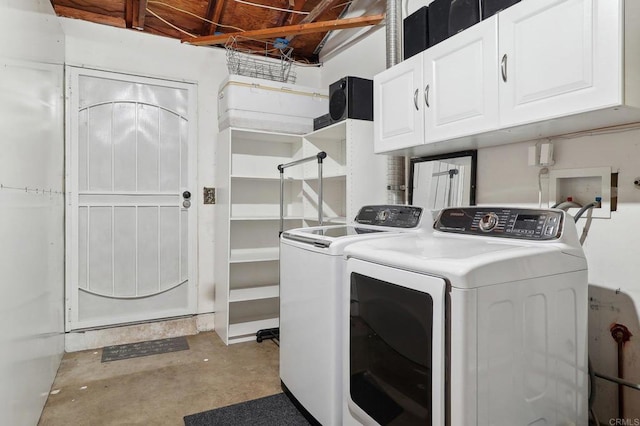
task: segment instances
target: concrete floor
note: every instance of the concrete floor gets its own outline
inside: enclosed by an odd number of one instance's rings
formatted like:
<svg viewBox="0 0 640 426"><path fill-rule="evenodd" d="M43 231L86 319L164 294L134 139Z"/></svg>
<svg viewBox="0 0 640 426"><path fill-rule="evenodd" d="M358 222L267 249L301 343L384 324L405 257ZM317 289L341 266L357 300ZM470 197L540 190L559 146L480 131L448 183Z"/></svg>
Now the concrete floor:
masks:
<svg viewBox="0 0 640 426"><path fill-rule="evenodd" d="M91 350L65 354L62 361L40 420L39 426L75 425L184 425L183 416L269 395L280 392L278 346L272 341L241 343L226 347L214 332L205 332L187 337L190 350L101 363L102 350Z"/></svg>

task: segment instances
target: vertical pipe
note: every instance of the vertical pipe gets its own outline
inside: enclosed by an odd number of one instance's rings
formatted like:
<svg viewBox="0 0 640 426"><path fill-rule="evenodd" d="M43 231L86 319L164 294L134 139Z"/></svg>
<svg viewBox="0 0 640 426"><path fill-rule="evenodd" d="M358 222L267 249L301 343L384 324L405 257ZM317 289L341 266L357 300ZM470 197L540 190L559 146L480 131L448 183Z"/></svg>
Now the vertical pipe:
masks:
<svg viewBox="0 0 640 426"><path fill-rule="evenodd" d="M617 344L618 372L618 379L624 379L624 343L630 340L632 335L626 326L621 324L615 323L610 328L611 335ZM618 384L618 419L624 419L624 387L622 384Z"/></svg>
<svg viewBox="0 0 640 426"><path fill-rule="evenodd" d="M318 188L318 218L319 226L323 226L323 159L326 158L326 152L322 151L317 154L318 162L318 177L319 181Z"/></svg>
<svg viewBox="0 0 640 426"><path fill-rule="evenodd" d="M388 69L401 61L401 50L399 46L401 39L400 40L401 26L401 0L387 0L386 5L386 18L385 22L386 28L386 65Z"/></svg>
<svg viewBox="0 0 640 426"><path fill-rule="evenodd" d="M320 158L318 161L318 177L319 181L318 188L318 225L321 226L323 225L323 184L322 165L322 161Z"/></svg>
<svg viewBox="0 0 640 426"><path fill-rule="evenodd" d="M280 219L279 232L279 236L282 234L284 226L284 168L280 166L279 165L278 168L280 172Z"/></svg>
<svg viewBox="0 0 640 426"><path fill-rule="evenodd" d="M400 48L401 36L401 0L387 0L386 5L386 65L388 69L401 61L401 57L402 49ZM389 156L387 162L387 198L389 203L394 204L403 204L405 201L404 193L405 185L405 158Z"/></svg>
<svg viewBox="0 0 640 426"><path fill-rule="evenodd" d="M624 378L624 358L623 343L622 339L617 339L618 363L618 378ZM618 384L618 419L624 419L624 387L622 384Z"/></svg>

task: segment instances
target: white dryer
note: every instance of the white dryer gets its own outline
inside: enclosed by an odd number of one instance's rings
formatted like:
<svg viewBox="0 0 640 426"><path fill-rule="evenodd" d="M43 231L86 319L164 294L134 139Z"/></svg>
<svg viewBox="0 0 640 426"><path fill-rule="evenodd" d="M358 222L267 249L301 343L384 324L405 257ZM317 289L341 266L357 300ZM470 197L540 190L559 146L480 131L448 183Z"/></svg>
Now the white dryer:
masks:
<svg viewBox="0 0 640 426"><path fill-rule="evenodd" d="M492 425L584 425L588 424L587 381L587 264L577 236L573 219L560 210L473 207L445 209L440 214L429 237L410 235L357 243L346 247L347 267L344 277L351 293L343 301L344 424L487 426Z"/></svg>
<svg viewBox="0 0 640 426"><path fill-rule="evenodd" d="M283 232L280 242L280 376L283 390L292 399L305 415L325 426L341 425L342 411L342 365L341 300L348 297L348 288L343 288L344 262L343 251L348 245L359 241L384 238L401 233L431 232L433 223L431 213L415 206L384 205L362 207L352 224L302 228Z"/></svg>

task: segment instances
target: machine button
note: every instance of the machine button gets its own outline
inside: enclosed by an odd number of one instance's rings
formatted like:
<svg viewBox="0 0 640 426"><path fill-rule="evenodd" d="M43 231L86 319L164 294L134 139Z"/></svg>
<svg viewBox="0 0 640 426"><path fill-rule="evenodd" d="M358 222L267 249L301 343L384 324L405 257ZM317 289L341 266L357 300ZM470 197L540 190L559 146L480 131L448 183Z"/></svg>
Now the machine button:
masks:
<svg viewBox="0 0 640 426"><path fill-rule="evenodd" d="M495 213L491 212L486 214L480 219L479 223L479 227L482 231L486 232L490 231L496 227L499 221L498 217Z"/></svg>

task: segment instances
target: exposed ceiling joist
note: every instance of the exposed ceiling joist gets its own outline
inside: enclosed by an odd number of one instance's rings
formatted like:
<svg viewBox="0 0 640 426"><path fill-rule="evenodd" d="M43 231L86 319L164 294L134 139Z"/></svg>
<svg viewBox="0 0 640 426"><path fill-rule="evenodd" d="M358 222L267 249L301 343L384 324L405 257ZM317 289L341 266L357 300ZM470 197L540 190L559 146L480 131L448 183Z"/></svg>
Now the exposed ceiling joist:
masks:
<svg viewBox="0 0 640 426"><path fill-rule="evenodd" d="M125 3L125 18L126 26L127 28L131 28L133 24L133 18L134 14L133 9L134 8L133 4L134 0L126 0Z"/></svg>
<svg viewBox="0 0 640 426"><path fill-rule="evenodd" d="M206 14L205 18L217 24L213 24L206 22L203 26L202 34L207 35L211 35L215 33L217 29L217 25L220 21L222 14L224 8L225 0L209 0Z"/></svg>
<svg viewBox="0 0 640 426"><path fill-rule="evenodd" d="M135 6L134 8L134 12L133 27L139 29L143 29L145 24L147 5L147 0L134 0L134 4L138 3L137 13L135 13Z"/></svg>
<svg viewBox="0 0 640 426"><path fill-rule="evenodd" d="M316 7L311 10L308 15L305 16L302 20L297 23L299 24L304 24L313 22L327 9L334 3L338 0L321 0ZM286 37L287 41L291 41L295 38L295 34L291 34Z"/></svg>
<svg viewBox="0 0 640 426"><path fill-rule="evenodd" d="M72 18L84 20L96 23L109 25L122 28L126 28L126 23L125 19L117 17L90 12L68 7L55 5L54 8L57 15Z"/></svg>
<svg viewBox="0 0 640 426"><path fill-rule="evenodd" d="M200 46L208 46L222 44L226 43L229 38L234 36L253 39L268 39L280 37L286 37L304 34L329 31L366 26L376 25L383 21L384 14L326 21L298 24L294 25L241 32L237 32L220 35L215 35L205 36L187 39L182 39L182 42Z"/></svg>
<svg viewBox="0 0 640 426"><path fill-rule="evenodd" d="M292 11L293 12L299 12L303 10L305 4L306 4L307 0L290 0L290 4L293 3L293 5L289 8L290 12L288 12L284 13L278 23L278 26L283 26L287 20L291 18L293 15Z"/></svg>

